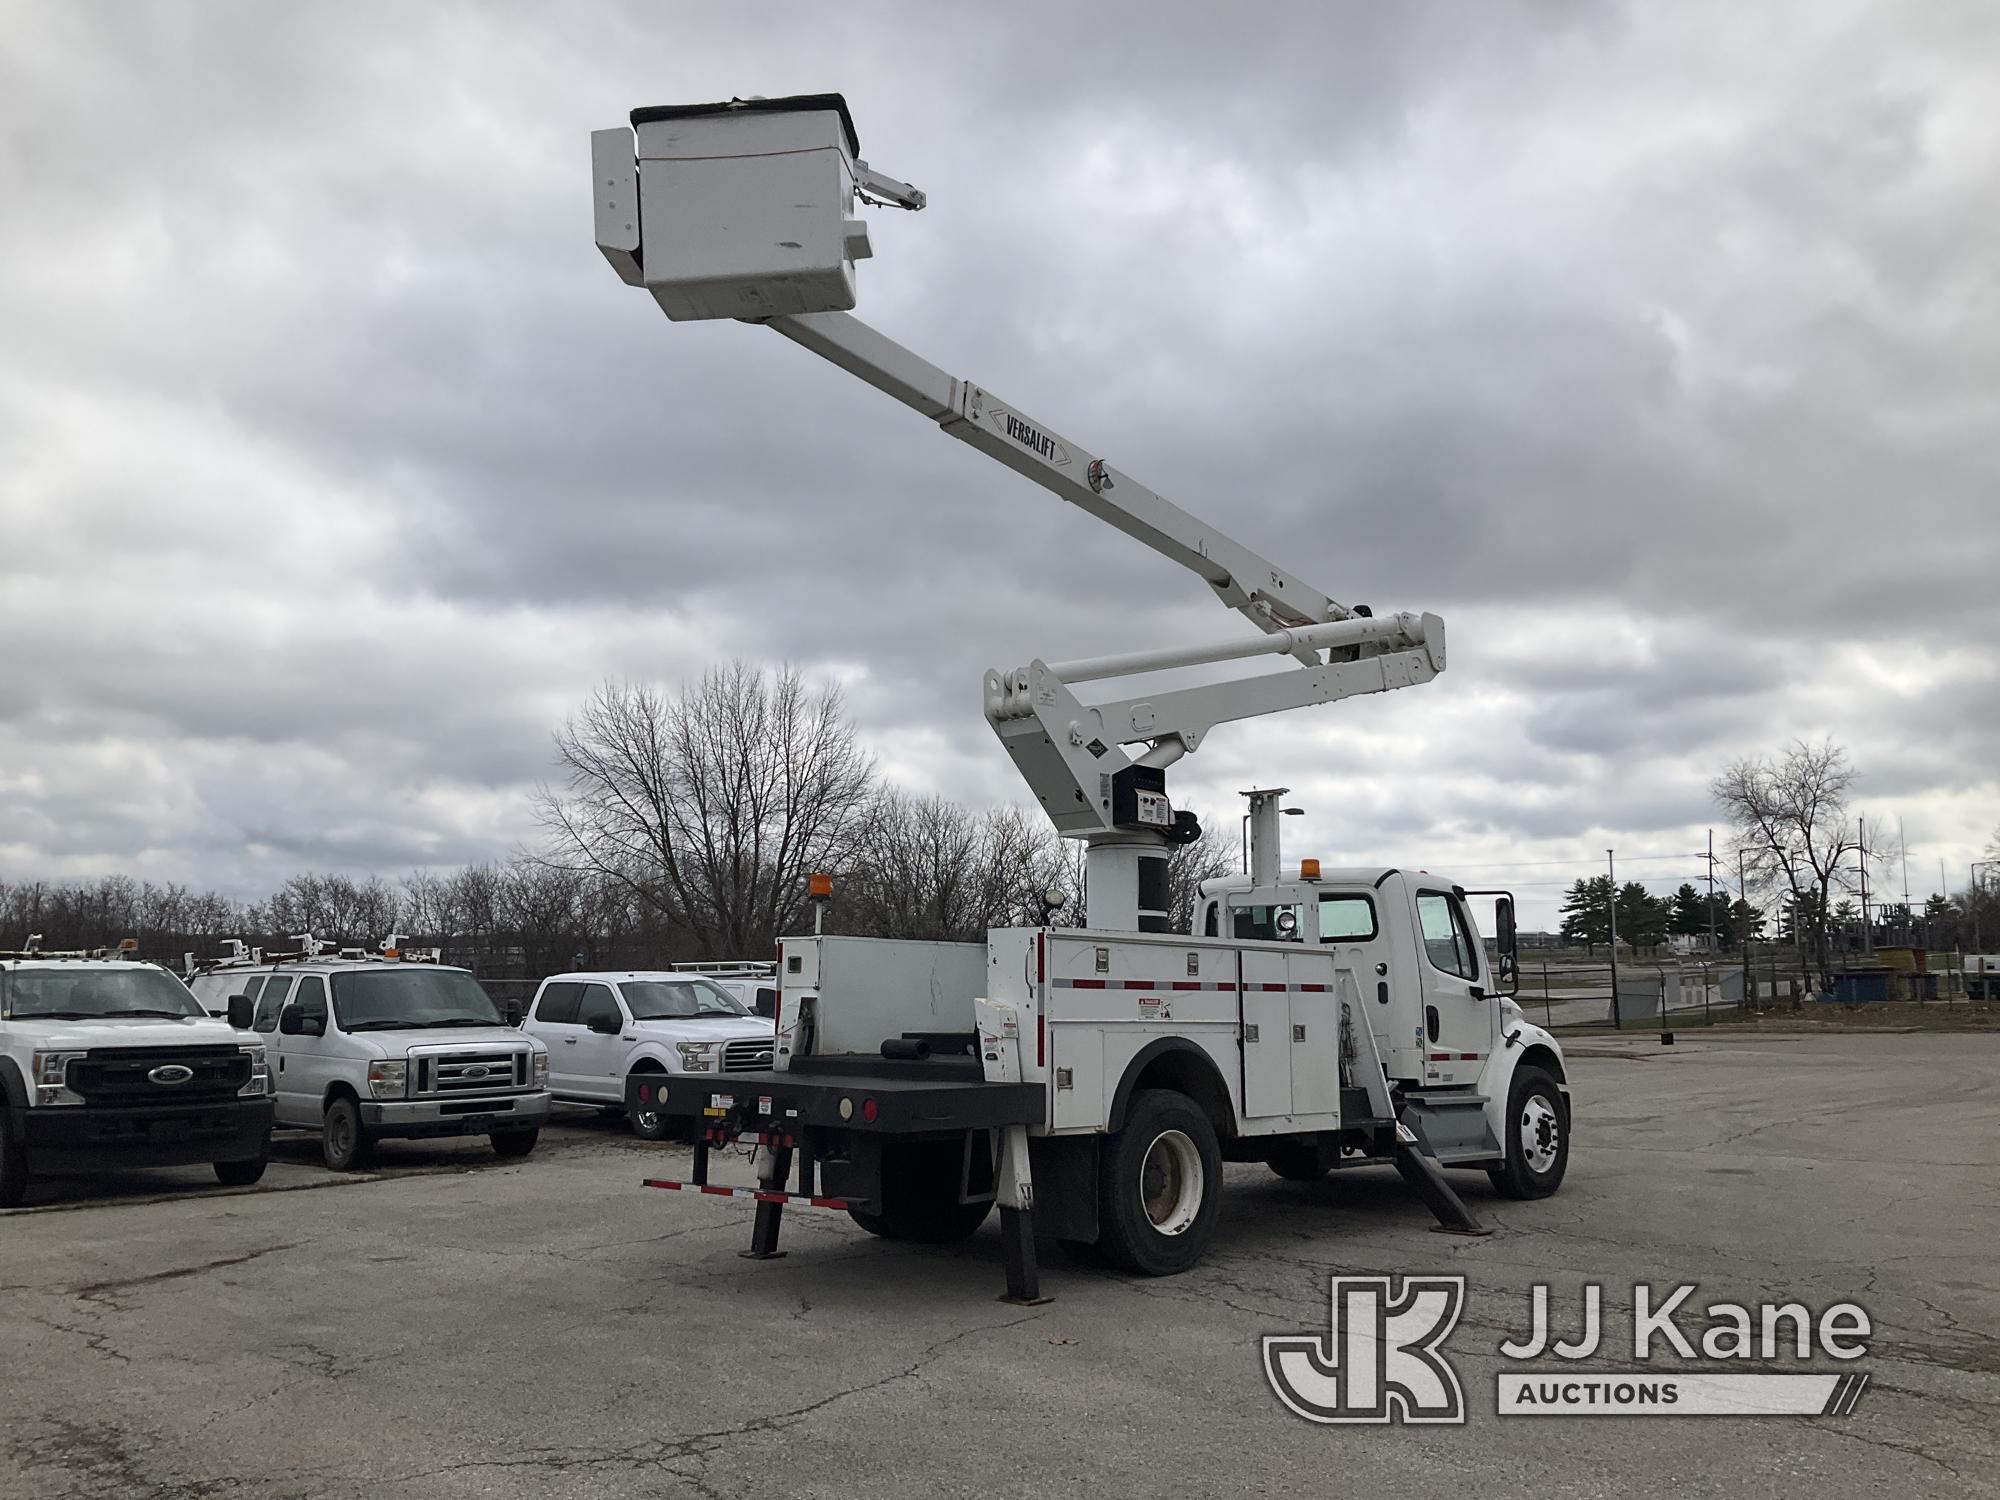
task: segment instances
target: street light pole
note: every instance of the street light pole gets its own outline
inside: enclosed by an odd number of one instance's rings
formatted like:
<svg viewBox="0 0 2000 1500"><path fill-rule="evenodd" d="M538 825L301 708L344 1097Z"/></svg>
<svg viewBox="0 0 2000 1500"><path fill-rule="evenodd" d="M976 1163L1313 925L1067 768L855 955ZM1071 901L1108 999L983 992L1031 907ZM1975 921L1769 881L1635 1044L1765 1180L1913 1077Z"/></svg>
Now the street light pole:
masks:
<svg viewBox="0 0 2000 1500"><path fill-rule="evenodd" d="M1616 907L1618 891L1615 875L1615 850L1607 849L1609 889L1608 895L1609 945L1611 973L1611 1015L1615 1028L1622 1029L1622 1020L1618 979Z"/></svg>

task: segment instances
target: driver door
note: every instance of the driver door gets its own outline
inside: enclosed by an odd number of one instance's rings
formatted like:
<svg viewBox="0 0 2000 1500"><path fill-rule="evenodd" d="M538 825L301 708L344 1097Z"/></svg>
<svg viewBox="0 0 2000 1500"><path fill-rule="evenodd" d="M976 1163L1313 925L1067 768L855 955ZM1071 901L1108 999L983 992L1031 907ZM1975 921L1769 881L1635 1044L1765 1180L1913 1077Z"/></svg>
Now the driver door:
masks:
<svg viewBox="0 0 2000 1500"><path fill-rule="evenodd" d="M1414 956L1421 979L1426 1038L1423 1077L1426 1084L1449 1086L1473 1084L1479 1076L1491 1047L1499 1001L1498 988L1461 899L1452 891L1416 884L1411 895L1418 952Z"/></svg>
<svg viewBox="0 0 2000 1500"><path fill-rule="evenodd" d="M625 1058L637 1039L636 1031L628 1035L627 1019L619 999L608 984L591 983L583 985L577 1013L576 1040L570 1061L575 1070L574 1085L580 1093L611 1103L623 1101L623 1075Z"/></svg>

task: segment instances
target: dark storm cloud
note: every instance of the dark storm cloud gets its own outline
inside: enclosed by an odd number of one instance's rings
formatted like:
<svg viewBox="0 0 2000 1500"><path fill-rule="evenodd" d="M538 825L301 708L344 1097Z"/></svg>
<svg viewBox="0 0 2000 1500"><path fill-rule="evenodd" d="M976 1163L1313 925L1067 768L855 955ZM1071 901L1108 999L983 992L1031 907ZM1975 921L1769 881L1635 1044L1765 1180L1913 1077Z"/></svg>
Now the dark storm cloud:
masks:
<svg viewBox="0 0 2000 1500"><path fill-rule="evenodd" d="M2000 811L1990 758L1995 607L1995 137L1976 60L2000 41L1977 6L1889 13L1599 6L1018 7L923 21L897 6L800 7L748 21L696 7L214 4L193 8L16 3L0 43L0 511L35 546L0 563L0 801L5 869L135 865L250 885L307 860L364 869L481 857L529 835L525 790L548 770L548 729L604 675L677 680L732 652L833 670L896 773L979 802L1020 796L977 713L983 667L1226 634L1202 587L766 332L666 322L589 244L583 136L642 103L844 88L871 160L932 193L923 215L876 214L863 314L1347 600L1437 610L1453 621L1453 670L1410 699L1219 732L1179 784L1223 818L1238 786L1284 779L1322 799L1306 829L1323 847L1497 859L1505 848L1704 825L1706 779L1723 760L1801 734L1838 733L1923 838L1959 857Z"/></svg>

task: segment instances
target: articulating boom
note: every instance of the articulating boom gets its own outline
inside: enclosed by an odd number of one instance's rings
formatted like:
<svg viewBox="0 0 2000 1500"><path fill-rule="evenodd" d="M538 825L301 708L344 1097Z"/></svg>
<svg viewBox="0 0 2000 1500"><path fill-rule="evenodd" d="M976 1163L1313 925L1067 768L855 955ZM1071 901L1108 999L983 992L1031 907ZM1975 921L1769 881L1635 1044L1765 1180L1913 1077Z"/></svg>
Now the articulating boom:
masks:
<svg viewBox="0 0 2000 1500"><path fill-rule="evenodd" d="M872 254L865 222L852 217L857 200L921 209L924 194L867 166L843 98L829 94L635 110L631 127L593 132L597 244L625 282L648 289L672 320L731 318L763 323L934 421L940 428L1199 575L1222 602L1265 631L1263 638L989 672L983 689L987 719L1059 832L1089 841L1089 918L1096 928L1166 930L1166 847L1197 835L1192 815L1174 812L1165 790L1165 767L1197 747L1215 724L1427 682L1446 666L1443 623L1435 614L1378 616L1327 597L1018 409L933 365L852 316L855 262ZM1299 668L1086 706L1071 686L1266 654L1291 655Z"/></svg>

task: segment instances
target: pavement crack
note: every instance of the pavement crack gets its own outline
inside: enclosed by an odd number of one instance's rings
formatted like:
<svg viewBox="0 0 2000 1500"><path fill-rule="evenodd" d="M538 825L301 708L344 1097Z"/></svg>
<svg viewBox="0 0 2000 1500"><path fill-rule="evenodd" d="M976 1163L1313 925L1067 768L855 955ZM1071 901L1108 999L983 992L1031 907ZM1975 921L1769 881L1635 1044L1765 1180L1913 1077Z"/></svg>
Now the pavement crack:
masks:
<svg viewBox="0 0 2000 1500"><path fill-rule="evenodd" d="M74 1289L70 1295L81 1301L98 1303L113 1310L124 1310L116 1301L114 1293L185 1278L248 1263L274 1253L298 1248L302 1242L291 1242L266 1247L234 1256L223 1257L195 1265L154 1272L143 1275L85 1284Z"/></svg>

